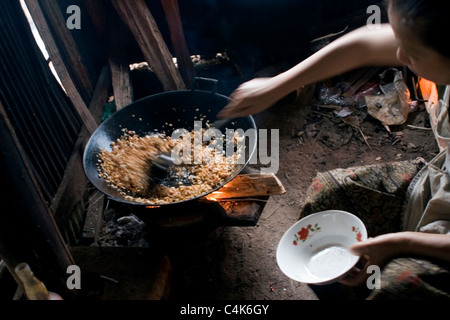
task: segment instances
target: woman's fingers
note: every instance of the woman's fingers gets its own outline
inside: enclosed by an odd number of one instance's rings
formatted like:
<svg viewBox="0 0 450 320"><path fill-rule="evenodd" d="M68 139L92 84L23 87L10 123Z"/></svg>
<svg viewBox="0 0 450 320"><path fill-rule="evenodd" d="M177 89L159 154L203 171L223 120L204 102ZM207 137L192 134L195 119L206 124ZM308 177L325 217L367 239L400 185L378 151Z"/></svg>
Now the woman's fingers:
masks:
<svg viewBox="0 0 450 320"><path fill-rule="evenodd" d="M245 116L257 113L267 108L273 104L273 98L268 93L270 87L268 84L268 78L256 78L254 79L242 84L229 96L231 100L224 109L219 112L218 117L221 118L228 118Z"/></svg>
<svg viewBox="0 0 450 320"><path fill-rule="evenodd" d="M357 264L343 277L339 280L339 283L349 286L358 286L364 283L367 279L369 275L368 273L367 275L367 268L369 265L369 257L367 256L361 256L361 257Z"/></svg>

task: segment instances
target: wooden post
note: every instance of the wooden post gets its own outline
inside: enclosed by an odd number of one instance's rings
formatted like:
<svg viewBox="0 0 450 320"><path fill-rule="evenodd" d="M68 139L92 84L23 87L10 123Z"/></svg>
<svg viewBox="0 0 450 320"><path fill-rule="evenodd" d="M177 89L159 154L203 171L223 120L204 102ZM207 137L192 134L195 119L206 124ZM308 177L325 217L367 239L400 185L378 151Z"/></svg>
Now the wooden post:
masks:
<svg viewBox="0 0 450 320"><path fill-rule="evenodd" d="M173 61L173 58L167 47L156 23L144 0L111 0L114 7L134 36L146 60L155 73L162 85L165 91L176 90L182 90L186 88L185 84Z"/></svg>
<svg viewBox="0 0 450 320"><path fill-rule="evenodd" d="M115 14L110 18L115 20L110 24L109 39L108 62L110 67L112 80L112 84L116 109L119 110L133 101L132 83L130 77L129 63L124 49L123 44L125 37L126 27L120 18Z"/></svg>
<svg viewBox="0 0 450 320"><path fill-rule="evenodd" d="M166 18L170 31L171 39L172 43L177 59L178 67L180 71L182 77L187 85L190 87L192 79L195 75L195 69L192 61L190 55L186 42L183 29L177 0L161 0L162 5L165 13Z"/></svg>
<svg viewBox="0 0 450 320"><path fill-rule="evenodd" d="M89 14L91 20L99 36L103 36L107 33L108 25L108 15L104 14L107 12L107 7L103 0L84 0L84 4Z"/></svg>

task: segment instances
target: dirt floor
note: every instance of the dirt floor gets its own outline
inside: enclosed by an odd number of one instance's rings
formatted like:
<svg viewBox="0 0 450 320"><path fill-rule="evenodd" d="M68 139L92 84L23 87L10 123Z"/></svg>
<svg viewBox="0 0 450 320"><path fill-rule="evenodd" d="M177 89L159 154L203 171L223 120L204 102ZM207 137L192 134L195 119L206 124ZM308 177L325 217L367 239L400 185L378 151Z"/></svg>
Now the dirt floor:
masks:
<svg viewBox="0 0 450 320"><path fill-rule="evenodd" d="M171 242L167 245L169 256L174 272L171 299L181 300L308 300L345 298L350 299L360 298L352 293L344 296L340 294L345 290L338 284L323 286L311 286L291 280L279 270L276 260L276 249L279 241L284 233L299 217L299 210L305 198L305 193L316 173L332 169L411 159L420 157L430 161L439 151L431 131L425 128L429 126L426 111L420 108L409 114L408 122L403 126L391 127L391 133L377 120L371 117L364 106L350 106L351 115L344 118L338 117L332 108L316 107L312 105L311 95L305 93L299 97L293 94L285 98L268 110L254 116L258 129L279 129L279 143L280 165L277 175L287 190L285 194L270 197L256 226L246 227L219 227L212 230L193 230L171 235ZM406 127L407 124L426 129Z"/></svg>
<svg viewBox="0 0 450 320"><path fill-rule="evenodd" d="M362 133L358 130L336 119L329 110L314 110L310 107L301 107L292 99L286 99L271 110L255 116L259 128L283 128L280 132L280 167L277 175L286 189L286 194L270 197L256 227L225 227L216 229L202 241L186 249L174 262L176 268L182 269L176 278L174 296L182 299L186 297L198 299L289 300L303 300L336 298L341 291L339 285L319 286L310 286L293 281L284 275L277 266L275 256L278 242L286 230L298 220L299 212L306 191L316 173L340 167L364 165L423 157L427 160L431 160L438 151L431 131L405 129L394 133L388 133L380 123L373 119L366 119L361 124ZM426 112L421 111L411 115L411 124L423 127L426 121ZM364 141L363 133L368 143Z"/></svg>

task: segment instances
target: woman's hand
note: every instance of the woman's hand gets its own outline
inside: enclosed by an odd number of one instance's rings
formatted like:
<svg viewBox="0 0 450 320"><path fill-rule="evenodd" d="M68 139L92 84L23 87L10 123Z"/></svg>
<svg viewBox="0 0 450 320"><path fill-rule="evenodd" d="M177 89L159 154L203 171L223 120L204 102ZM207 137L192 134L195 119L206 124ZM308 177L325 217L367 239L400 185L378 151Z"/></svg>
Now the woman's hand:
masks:
<svg viewBox="0 0 450 320"><path fill-rule="evenodd" d="M402 233L390 233L366 240L366 241L357 243L349 248L352 253L361 257L357 265L343 278L339 282L345 285L352 286L357 286L363 284L371 274L367 274L367 269L371 264L382 268L388 261L397 256L404 251L403 243L404 244Z"/></svg>
<svg viewBox="0 0 450 320"><path fill-rule="evenodd" d="M260 112L272 106L280 97L274 91L273 82L273 78L256 78L240 85L230 96L231 100L229 104L224 109L219 112L218 117L221 118L230 118L246 116Z"/></svg>
<svg viewBox="0 0 450 320"><path fill-rule="evenodd" d="M360 261L357 266L350 271L340 282L345 285L356 286L364 283L371 274L367 274L367 267L374 265L383 268L388 261L399 256L419 256L432 258L447 262L450 262L450 234L438 234L406 231L404 232L391 233L368 239L363 242L357 243L350 247L350 250L353 254L361 256Z"/></svg>

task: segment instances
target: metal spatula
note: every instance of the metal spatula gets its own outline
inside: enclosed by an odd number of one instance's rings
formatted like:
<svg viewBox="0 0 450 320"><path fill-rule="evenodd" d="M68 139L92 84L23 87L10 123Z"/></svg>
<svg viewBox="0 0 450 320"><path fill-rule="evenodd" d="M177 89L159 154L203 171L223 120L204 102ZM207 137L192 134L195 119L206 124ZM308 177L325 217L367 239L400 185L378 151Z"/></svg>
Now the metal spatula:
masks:
<svg viewBox="0 0 450 320"><path fill-rule="evenodd" d="M167 153L163 153L158 155L152 162L151 173L153 179L160 181L165 179L169 171L169 168L174 165L174 162L172 157Z"/></svg>
<svg viewBox="0 0 450 320"><path fill-rule="evenodd" d="M224 119L218 119L214 121L211 127L215 128L219 130L222 130L225 125L230 121L232 120L228 118Z"/></svg>
<svg viewBox="0 0 450 320"><path fill-rule="evenodd" d="M181 185L188 186L193 183L188 179L190 175L186 167L180 170L179 166L176 171L175 168L176 166L173 159L170 154L166 153L161 153L157 158L152 161L151 172L151 178L157 183L169 187L178 187Z"/></svg>
<svg viewBox="0 0 450 320"><path fill-rule="evenodd" d="M175 177L173 174L173 169L175 165L173 159L169 153L162 153L156 158L152 161L151 174L151 178L160 184L172 187L176 187L180 185L188 185L192 184L188 178L189 175L186 169L186 174L181 175L179 174ZM213 122L212 127L221 130L232 119L218 119Z"/></svg>

